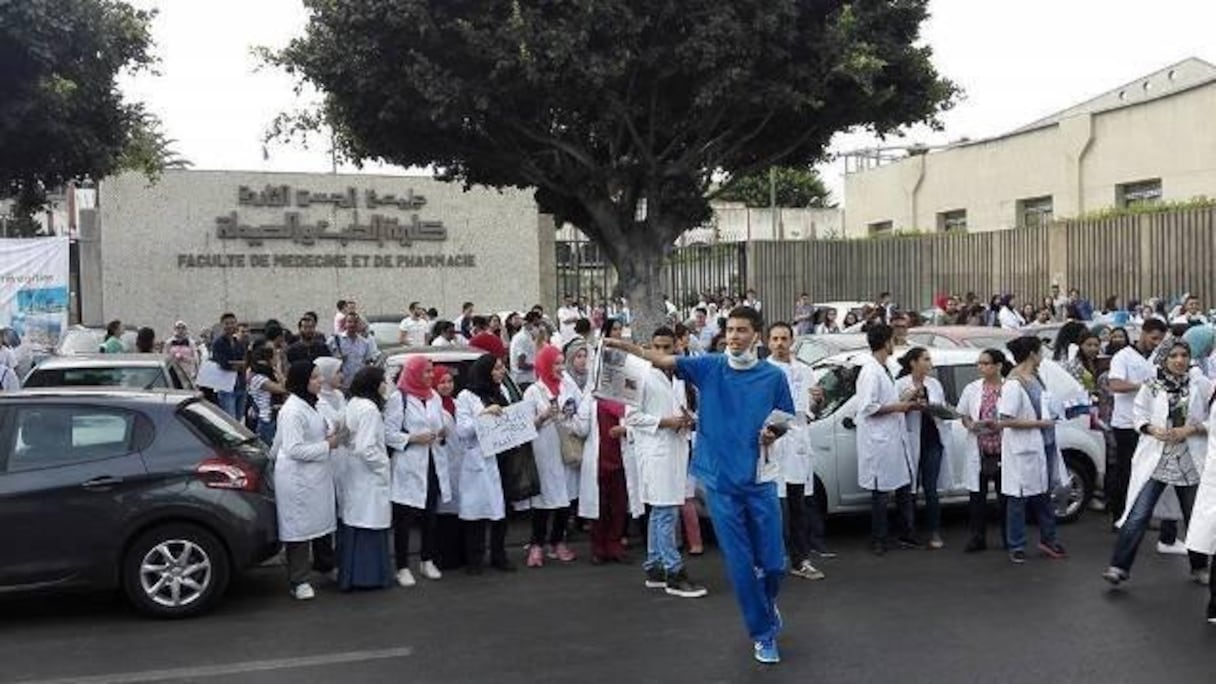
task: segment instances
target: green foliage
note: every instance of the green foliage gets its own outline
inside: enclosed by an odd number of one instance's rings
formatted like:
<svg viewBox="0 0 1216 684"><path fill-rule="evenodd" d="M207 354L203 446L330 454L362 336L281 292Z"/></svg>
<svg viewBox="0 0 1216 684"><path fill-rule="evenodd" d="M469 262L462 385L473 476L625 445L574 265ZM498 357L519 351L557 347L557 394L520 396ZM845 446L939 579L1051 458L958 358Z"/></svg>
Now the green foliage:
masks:
<svg viewBox="0 0 1216 684"><path fill-rule="evenodd" d="M771 186L775 185L776 207L832 207L831 195L816 170L809 167L774 167L772 182L769 171L763 171L727 180L716 194L716 199L744 203L750 207L769 207L771 202Z"/></svg>
<svg viewBox="0 0 1216 684"><path fill-rule="evenodd" d="M117 85L117 75L125 70L136 71L152 67L150 23L153 14L136 10L120 0L0 0L0 199L16 198L15 215L25 216L45 203L46 191L88 174L97 180L118 168L132 141L146 135L148 118L141 105L124 101Z"/></svg>
<svg viewBox="0 0 1216 684"><path fill-rule="evenodd" d="M684 230L708 219L710 183L721 173L741 178L776 165L807 167L820 160L833 133L857 126L884 133L911 122L930 120L953 101L956 88L938 75L918 37L928 0L885 2L770 0L304 0L311 16L304 35L268 59L324 93L325 102L309 117L277 121L272 134L331 126L345 157L436 168L442 177L473 185L534 188L541 209L581 227L627 275L644 262L656 273L662 249Z"/></svg>
<svg viewBox="0 0 1216 684"><path fill-rule="evenodd" d="M1060 219L1064 221L1098 221L1133 216L1157 214L1190 210L1216 208L1216 199L1203 196L1196 196L1186 200L1162 201L1149 204L1142 204L1131 207L1122 208L1110 207L1086 213L1072 219Z"/></svg>

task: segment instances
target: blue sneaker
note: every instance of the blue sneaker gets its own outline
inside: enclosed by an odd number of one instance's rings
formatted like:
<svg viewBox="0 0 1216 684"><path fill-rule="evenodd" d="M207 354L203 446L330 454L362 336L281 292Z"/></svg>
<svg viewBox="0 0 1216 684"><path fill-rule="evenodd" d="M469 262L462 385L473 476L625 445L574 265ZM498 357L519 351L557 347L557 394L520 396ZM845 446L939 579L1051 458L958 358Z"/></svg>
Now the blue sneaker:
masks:
<svg viewBox="0 0 1216 684"><path fill-rule="evenodd" d="M780 656L775 639L767 639L754 642L754 657L756 661L766 664L775 664L780 662Z"/></svg>

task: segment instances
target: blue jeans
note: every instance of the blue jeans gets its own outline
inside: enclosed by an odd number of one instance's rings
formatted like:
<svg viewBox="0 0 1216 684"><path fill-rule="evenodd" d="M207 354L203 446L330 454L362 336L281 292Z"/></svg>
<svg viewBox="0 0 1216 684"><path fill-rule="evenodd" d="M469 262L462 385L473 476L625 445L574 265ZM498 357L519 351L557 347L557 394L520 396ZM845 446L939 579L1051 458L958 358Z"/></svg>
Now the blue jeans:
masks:
<svg viewBox="0 0 1216 684"><path fill-rule="evenodd" d="M1140 491L1119 533L1110 565L1129 573L1140 544L1153 514L1154 508L1167 485L1151 478ZM1197 492L1198 486L1174 487L1182 509L1184 520L1189 524ZM1207 568L1207 557L1203 554L1188 552L1192 570Z"/></svg>
<svg viewBox="0 0 1216 684"><path fill-rule="evenodd" d="M1039 527L1041 542L1053 544L1056 540L1056 519L1051 507L1049 494L1045 493L1026 497L1007 496L1006 501L1006 546L1010 552L1026 550L1026 512L1028 507L1034 516Z"/></svg>
<svg viewBox="0 0 1216 684"><path fill-rule="evenodd" d="M932 445L923 445L921 451L919 465L919 483L925 493L927 531L931 534L938 533L940 529L941 513L940 498L938 490L938 482L942 466L943 452L942 444L939 442Z"/></svg>
<svg viewBox="0 0 1216 684"><path fill-rule="evenodd" d="M677 573L683 568L682 558L676 544L676 527L680 517L680 506L652 506L648 516L648 528L647 557L643 567L646 571L656 567L661 567L670 575Z"/></svg>
<svg viewBox="0 0 1216 684"><path fill-rule="evenodd" d="M220 407L227 413L235 419L243 423L245 418L244 414L245 402L245 393L242 389L237 389L232 392L217 391L216 394Z"/></svg>
<svg viewBox="0 0 1216 684"><path fill-rule="evenodd" d="M707 488L707 497L713 526L732 586L749 634L754 641L775 638L777 630L776 600L785 571L786 559L783 536L781 506L774 482L763 485L756 485L739 490L724 491Z"/></svg>
<svg viewBox="0 0 1216 684"><path fill-rule="evenodd" d="M272 445L274 440L277 429L276 423L272 421L263 421L259 419L257 427L257 435L267 446Z"/></svg>

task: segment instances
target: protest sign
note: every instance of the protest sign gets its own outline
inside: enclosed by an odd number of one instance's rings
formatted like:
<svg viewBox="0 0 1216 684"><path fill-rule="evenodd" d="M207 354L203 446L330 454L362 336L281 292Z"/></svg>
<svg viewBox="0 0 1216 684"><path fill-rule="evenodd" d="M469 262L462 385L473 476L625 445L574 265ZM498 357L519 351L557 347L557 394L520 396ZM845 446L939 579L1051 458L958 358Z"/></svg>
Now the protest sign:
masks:
<svg viewBox="0 0 1216 684"><path fill-rule="evenodd" d="M640 406L646 374L652 366L649 362L620 350L606 347L601 343L596 355L596 363L592 378L593 386L593 395L599 398L624 403L635 407Z"/></svg>
<svg viewBox="0 0 1216 684"><path fill-rule="evenodd" d="M525 402L505 407L499 416L485 414L479 416L476 423L476 434L484 456L495 455L534 440L537 434L534 422L535 410L531 403Z"/></svg>

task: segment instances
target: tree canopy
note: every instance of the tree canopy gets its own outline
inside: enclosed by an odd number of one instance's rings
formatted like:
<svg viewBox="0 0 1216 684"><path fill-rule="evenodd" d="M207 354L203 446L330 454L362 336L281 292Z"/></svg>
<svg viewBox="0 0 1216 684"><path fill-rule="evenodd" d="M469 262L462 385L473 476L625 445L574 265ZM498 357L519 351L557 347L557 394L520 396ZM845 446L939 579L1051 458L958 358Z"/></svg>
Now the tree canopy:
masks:
<svg viewBox="0 0 1216 684"><path fill-rule="evenodd" d="M750 207L767 207L771 205L773 185L775 185L776 207L833 207L830 192L815 169L807 167L773 167L771 179L768 170L728 180L713 197L724 201L741 202Z"/></svg>
<svg viewBox="0 0 1216 684"><path fill-rule="evenodd" d="M662 252L680 233L709 217L708 195L716 175L745 176L775 165L808 166L821 159L832 134L856 126L885 134L911 122L930 120L953 100L956 88L937 74L928 48L918 44L919 27L926 16L925 0L307 0L310 17L305 33L271 59L323 92L322 118L333 125L340 149L349 157L436 168L441 175L469 184L535 188L539 208L581 228L615 265L636 310L661 306L656 288Z"/></svg>
<svg viewBox="0 0 1216 684"><path fill-rule="evenodd" d="M143 169L155 168L168 154L169 142L160 132L159 122L139 104L126 101L117 87L117 76L124 70L142 70L153 66L150 14L118 0L0 0L0 133L0 199L17 198L16 214L26 214L45 203L46 191L88 174L97 180L125 165Z"/></svg>

